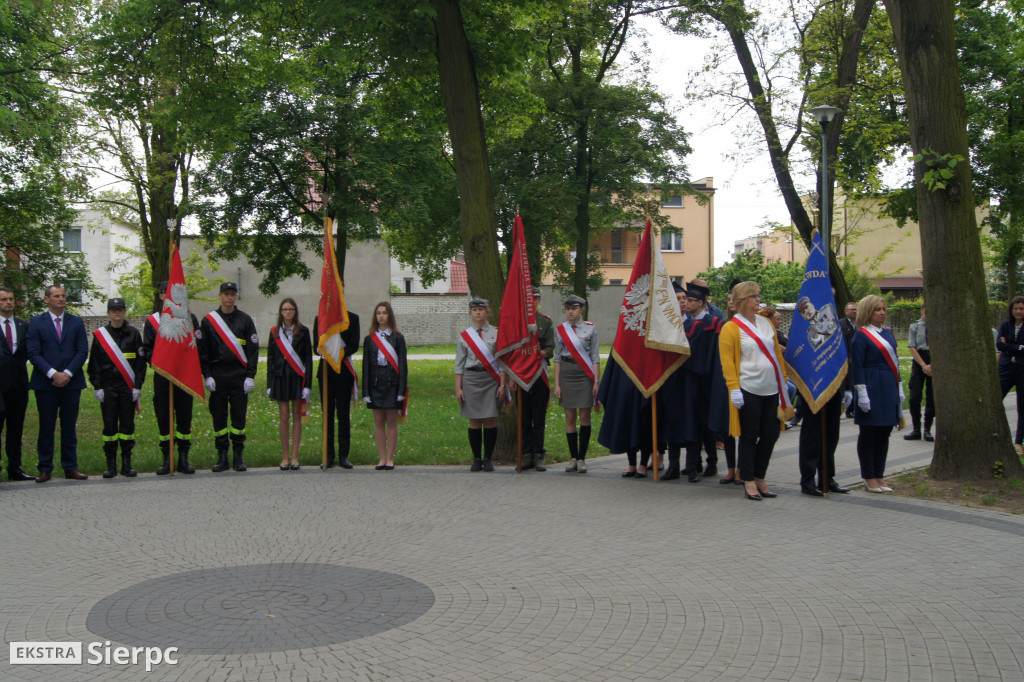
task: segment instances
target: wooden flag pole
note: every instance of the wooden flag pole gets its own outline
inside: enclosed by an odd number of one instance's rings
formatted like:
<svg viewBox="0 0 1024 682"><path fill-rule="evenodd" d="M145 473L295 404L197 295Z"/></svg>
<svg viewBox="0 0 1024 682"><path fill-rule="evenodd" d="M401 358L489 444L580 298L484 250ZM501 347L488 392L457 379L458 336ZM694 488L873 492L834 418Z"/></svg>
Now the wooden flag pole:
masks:
<svg viewBox="0 0 1024 682"><path fill-rule="evenodd" d="M520 386L517 397L517 451L518 455L516 471L521 473L523 469L523 429L522 425L523 417L523 390Z"/></svg>
<svg viewBox="0 0 1024 682"><path fill-rule="evenodd" d="M656 404L657 390L651 395L652 415L652 461L654 474L653 475L655 483L659 480L659 446L657 434L657 402Z"/></svg>
<svg viewBox="0 0 1024 682"><path fill-rule="evenodd" d="M328 439L327 435L328 429L328 419L333 418L333 414L329 414L327 395L328 391L327 382L327 364L322 356L320 362L322 373L321 381L322 413L322 459L321 470L326 472L327 466L327 461Z"/></svg>
<svg viewBox="0 0 1024 682"><path fill-rule="evenodd" d="M823 497L827 500L829 492L829 483L830 479L827 460L828 455L827 436L827 428L826 417L827 405L822 407L820 411L821 415L822 448L821 455L822 489Z"/></svg>
<svg viewBox="0 0 1024 682"><path fill-rule="evenodd" d="M175 432L174 415L174 384L168 379L169 389L169 421L168 419L169 431L168 435L169 441L169 458L170 474L173 476L175 472L175 440L174 436Z"/></svg>

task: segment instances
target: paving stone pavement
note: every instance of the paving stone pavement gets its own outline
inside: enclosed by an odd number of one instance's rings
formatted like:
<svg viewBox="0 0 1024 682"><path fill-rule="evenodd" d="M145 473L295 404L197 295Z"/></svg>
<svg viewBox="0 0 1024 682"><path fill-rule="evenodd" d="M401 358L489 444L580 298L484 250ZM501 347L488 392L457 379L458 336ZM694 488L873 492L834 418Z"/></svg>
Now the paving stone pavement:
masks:
<svg viewBox="0 0 1024 682"><path fill-rule="evenodd" d="M389 473L369 469L285 472L274 469L185 476L0 485L0 515L3 519L0 624L5 641L76 641L180 648L177 665L161 665L148 675L140 665L23 666L9 664L7 646L0 655L0 678L15 680L511 680L1018 680L1024 678L1024 585L1020 579L1024 518L857 491L823 500L798 494L795 432L782 434L768 477L780 498L748 503L735 485L620 479L624 456L594 459L587 474L499 471L471 474L461 468L401 467ZM893 435L889 471L928 463L931 445ZM856 483L855 427L844 419L838 465L840 481Z"/></svg>

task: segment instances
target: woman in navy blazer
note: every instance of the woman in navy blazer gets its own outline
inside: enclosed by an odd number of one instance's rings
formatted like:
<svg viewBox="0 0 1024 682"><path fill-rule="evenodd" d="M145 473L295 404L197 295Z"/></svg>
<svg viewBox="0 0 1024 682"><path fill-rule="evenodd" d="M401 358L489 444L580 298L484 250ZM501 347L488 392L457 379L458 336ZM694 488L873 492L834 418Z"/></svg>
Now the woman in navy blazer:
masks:
<svg viewBox="0 0 1024 682"><path fill-rule="evenodd" d="M878 295L869 295L858 302L856 320L857 328L850 345L850 369L853 385L858 395L855 423L860 427L857 450L867 491L876 493L893 492L884 482L884 471L892 428L901 422L904 395L901 381L890 363L897 362L895 352L897 344L890 328L882 328L887 312L885 301ZM892 356L885 347L886 343L892 349ZM880 340L882 347L878 347L875 340Z"/></svg>
<svg viewBox="0 0 1024 682"><path fill-rule="evenodd" d="M1017 423L1014 443L1018 454L1024 454L1024 381L1024 296L1016 296L1009 303L1007 320L1002 322L997 333L996 347L1000 352L998 366L1001 391L1004 398L1012 387L1016 387L1017 397Z"/></svg>

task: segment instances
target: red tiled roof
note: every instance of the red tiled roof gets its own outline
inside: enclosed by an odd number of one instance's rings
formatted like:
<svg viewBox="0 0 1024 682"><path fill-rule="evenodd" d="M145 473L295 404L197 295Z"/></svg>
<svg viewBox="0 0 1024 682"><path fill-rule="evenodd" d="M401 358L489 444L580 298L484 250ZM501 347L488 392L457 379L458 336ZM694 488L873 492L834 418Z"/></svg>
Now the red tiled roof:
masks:
<svg viewBox="0 0 1024 682"><path fill-rule="evenodd" d="M450 261L449 268L449 280L450 286L449 293L469 294L467 270L466 264L458 261Z"/></svg>

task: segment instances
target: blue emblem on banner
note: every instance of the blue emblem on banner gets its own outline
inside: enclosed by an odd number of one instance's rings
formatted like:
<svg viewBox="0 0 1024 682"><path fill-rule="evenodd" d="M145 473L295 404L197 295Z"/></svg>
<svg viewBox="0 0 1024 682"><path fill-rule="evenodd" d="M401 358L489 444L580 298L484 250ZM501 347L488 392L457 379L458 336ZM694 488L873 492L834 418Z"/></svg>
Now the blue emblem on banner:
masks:
<svg viewBox="0 0 1024 682"><path fill-rule="evenodd" d="M840 320L832 293L828 267L828 259L823 249L820 233L816 229L812 238L812 246L789 331L788 343L784 357L791 370L787 374L794 382L812 411L816 413L841 387L847 371L847 353L839 323Z"/></svg>

